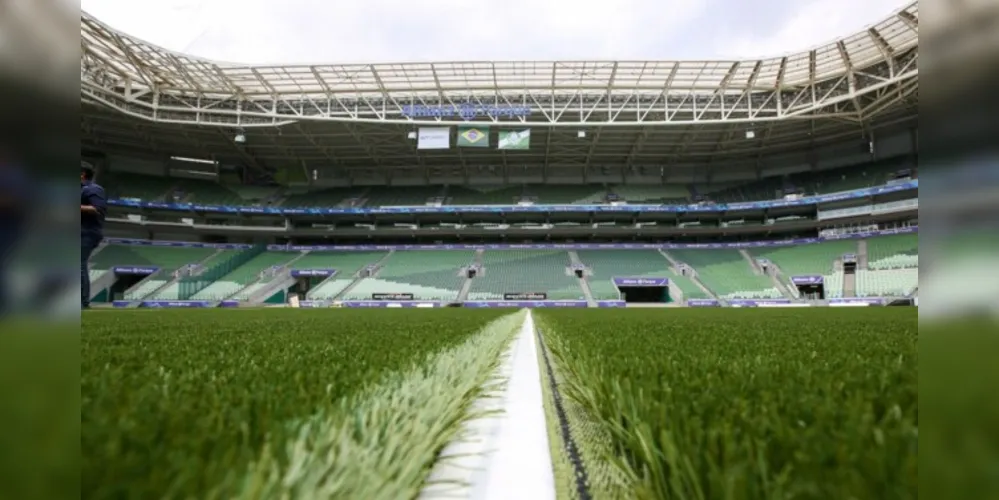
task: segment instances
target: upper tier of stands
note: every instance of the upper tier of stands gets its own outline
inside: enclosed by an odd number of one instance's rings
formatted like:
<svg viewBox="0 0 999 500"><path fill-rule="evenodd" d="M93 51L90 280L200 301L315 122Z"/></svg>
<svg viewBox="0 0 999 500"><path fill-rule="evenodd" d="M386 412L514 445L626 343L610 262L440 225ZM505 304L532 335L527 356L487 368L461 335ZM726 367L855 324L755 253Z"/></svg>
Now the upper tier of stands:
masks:
<svg viewBox="0 0 999 500"><path fill-rule="evenodd" d="M793 174L783 177L771 177L748 183L742 183L719 189L708 186L694 186L695 195L703 195L717 203L731 203L775 199L780 198L786 189L797 188L807 195L832 193L883 185L889 180L889 176L908 167L903 160L894 159L861 166L857 166L814 172Z"/></svg>
<svg viewBox="0 0 999 500"><path fill-rule="evenodd" d="M799 190L805 194L837 192L886 184L890 176L907 167L906 161L893 159L860 166L766 178L755 181L721 185L629 184L617 185L541 184L486 186L449 186L437 185L352 187L332 188L303 192L297 188L282 193L247 190L210 181L147 176L127 173L110 173L100 179L111 198L137 198L149 201L168 201L223 205L248 205L276 203L289 207L327 207L348 206L348 200L356 200L353 206L420 206L435 199L451 205L513 204L521 200L530 200L542 204L563 204L602 203L611 196L633 203L656 203L685 204L702 197L721 203L778 199L789 189Z"/></svg>

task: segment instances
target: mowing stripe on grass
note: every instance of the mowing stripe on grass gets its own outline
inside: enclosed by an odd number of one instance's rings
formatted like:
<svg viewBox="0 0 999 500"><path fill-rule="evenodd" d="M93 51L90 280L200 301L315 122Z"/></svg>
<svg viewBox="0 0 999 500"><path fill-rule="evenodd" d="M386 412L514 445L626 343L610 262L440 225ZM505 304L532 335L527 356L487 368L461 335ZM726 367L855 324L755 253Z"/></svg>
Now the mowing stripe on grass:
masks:
<svg viewBox="0 0 999 500"><path fill-rule="evenodd" d="M479 500L504 499L555 500L555 488L542 393L541 377L532 315L527 311L516 340L504 354L502 363L489 385L489 391L476 401L476 408L486 415L467 421L461 435L446 447L431 474L431 483L421 494L422 499L458 498Z"/></svg>
<svg viewBox="0 0 999 500"><path fill-rule="evenodd" d="M500 363L500 355L508 346L521 322L522 313L513 313L495 320L466 342L450 350L428 357L424 363L407 373L393 374L369 392L344 400L333 410L322 410L305 421L297 423L297 437L286 443L286 450L265 449L239 483L235 498L248 499L279 498L362 498L366 500L391 500L416 497L424 486L441 449L455 437L467 420L480 416L473 404L489 387L489 379ZM231 498L222 487L212 496Z"/></svg>
<svg viewBox="0 0 999 500"><path fill-rule="evenodd" d="M577 444L572 435L569 420L556 379L554 368L540 330L535 327L535 336L544 362L549 384L549 390L551 394L562 439L573 473L576 497L577 500L592 500L588 483L588 475Z"/></svg>

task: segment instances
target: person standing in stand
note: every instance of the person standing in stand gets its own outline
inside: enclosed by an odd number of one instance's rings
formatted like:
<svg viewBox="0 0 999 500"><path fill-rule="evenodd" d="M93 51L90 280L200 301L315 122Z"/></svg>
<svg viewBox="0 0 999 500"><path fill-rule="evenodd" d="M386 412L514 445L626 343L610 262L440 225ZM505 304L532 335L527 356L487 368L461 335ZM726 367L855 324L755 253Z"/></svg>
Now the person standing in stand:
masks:
<svg viewBox="0 0 999 500"><path fill-rule="evenodd" d="M92 166L84 162L81 166L81 309L88 309L90 305L90 283L88 263L91 255L103 239L103 229L107 206L105 193L103 188L94 182L95 172Z"/></svg>

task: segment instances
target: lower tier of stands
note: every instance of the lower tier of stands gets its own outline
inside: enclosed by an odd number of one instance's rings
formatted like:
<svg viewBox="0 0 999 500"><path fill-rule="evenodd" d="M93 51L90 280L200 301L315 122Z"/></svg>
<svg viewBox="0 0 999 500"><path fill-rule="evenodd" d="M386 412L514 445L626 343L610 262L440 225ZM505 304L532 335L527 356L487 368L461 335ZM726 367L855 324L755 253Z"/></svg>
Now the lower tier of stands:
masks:
<svg viewBox="0 0 999 500"><path fill-rule="evenodd" d="M873 238L867 241L868 269L874 270L912 268L918 267L918 234L905 234L903 235L895 235Z"/></svg>
<svg viewBox="0 0 999 500"><path fill-rule="evenodd" d="M857 297L872 297L891 296L900 297L910 295L918 286L918 269L913 268L905 269L877 270L863 270L857 271Z"/></svg>
<svg viewBox="0 0 999 500"><path fill-rule="evenodd" d="M706 250L697 250L686 249L668 251L674 258L694 269L699 280L721 298L741 298L750 299L779 298L783 296L769 276L756 274L747 259L737 250L728 249Z"/></svg>
<svg viewBox="0 0 999 500"><path fill-rule="evenodd" d="M472 280L472 284L468 298L472 300L490 300L503 299L506 293L546 293L549 299L574 300L585 298L576 276L571 271L571 262L566 251L552 250L505 250L503 251L487 251L482 255L483 275Z"/></svg>
<svg viewBox="0 0 999 500"><path fill-rule="evenodd" d="M348 300L370 300L375 293L408 293L421 300L452 300L456 299L466 278L460 271L474 262L474 252L470 251L418 251L396 252L384 262L375 277L363 279L343 297Z"/></svg>
<svg viewBox="0 0 999 500"><path fill-rule="evenodd" d="M574 275L569 252L562 250L536 250L512 249L477 252L470 250L421 250L386 252L281 252L245 253L246 261L233 267L189 297L196 300L248 299L290 269L336 269L338 273L309 290L307 298L365 300L377 293L408 293L422 300L456 300L466 283L469 287L468 300L502 300L506 294L543 293L552 300L576 300L586 298L579 279ZM612 277L668 277L684 299L707 298L710 292L722 298L779 298L782 294L770 277L756 272L751 261L736 249L687 249L662 252L655 250L578 250L578 259L589 271L586 282L595 300L620 298ZM785 277L796 275L823 275L827 297L836 298L852 292L859 296L905 296L918 286L918 261L905 259L916 258L917 243L914 238L869 239L867 243L870 268L857 270L855 290L844 292L844 272L834 269L834 262L845 253L857 253L857 240L768 249L753 249L751 258L766 258L778 266ZM181 282L175 278L180 270L196 279L204 269L219 269L245 250L225 250L164 246L107 244L91 260L90 279L97 280L117 266L159 267L160 271L137 284L124 294L127 300L176 300L181 298ZM685 277L672 270L667 255L694 268L698 280ZM465 268L475 262L484 269L476 278L466 279ZM373 276L364 277L358 272L371 264L380 264Z"/></svg>

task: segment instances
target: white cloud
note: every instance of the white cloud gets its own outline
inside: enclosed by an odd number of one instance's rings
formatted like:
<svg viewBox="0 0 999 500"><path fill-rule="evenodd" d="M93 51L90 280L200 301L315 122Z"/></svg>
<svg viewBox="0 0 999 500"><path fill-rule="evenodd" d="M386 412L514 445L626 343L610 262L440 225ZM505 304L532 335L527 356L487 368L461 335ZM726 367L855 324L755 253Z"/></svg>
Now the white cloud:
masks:
<svg viewBox="0 0 999 500"><path fill-rule="evenodd" d="M802 0L796 2L792 0L778 29L770 31L762 30L758 32L729 37L722 37L715 46L715 51L725 58L747 58L776 57L790 53L808 50L861 31L869 26L885 19L893 12L906 5L903 0Z"/></svg>
<svg viewBox="0 0 999 500"><path fill-rule="evenodd" d="M82 0L82 8L115 28L163 47L222 61L246 63L324 63L477 60L631 60L774 56L807 48L856 31L880 19L899 6L899 0L780 0L747 2L743 0L512 0L501 2L446 0L367 0L363 1L267 0L117 0Z"/></svg>

